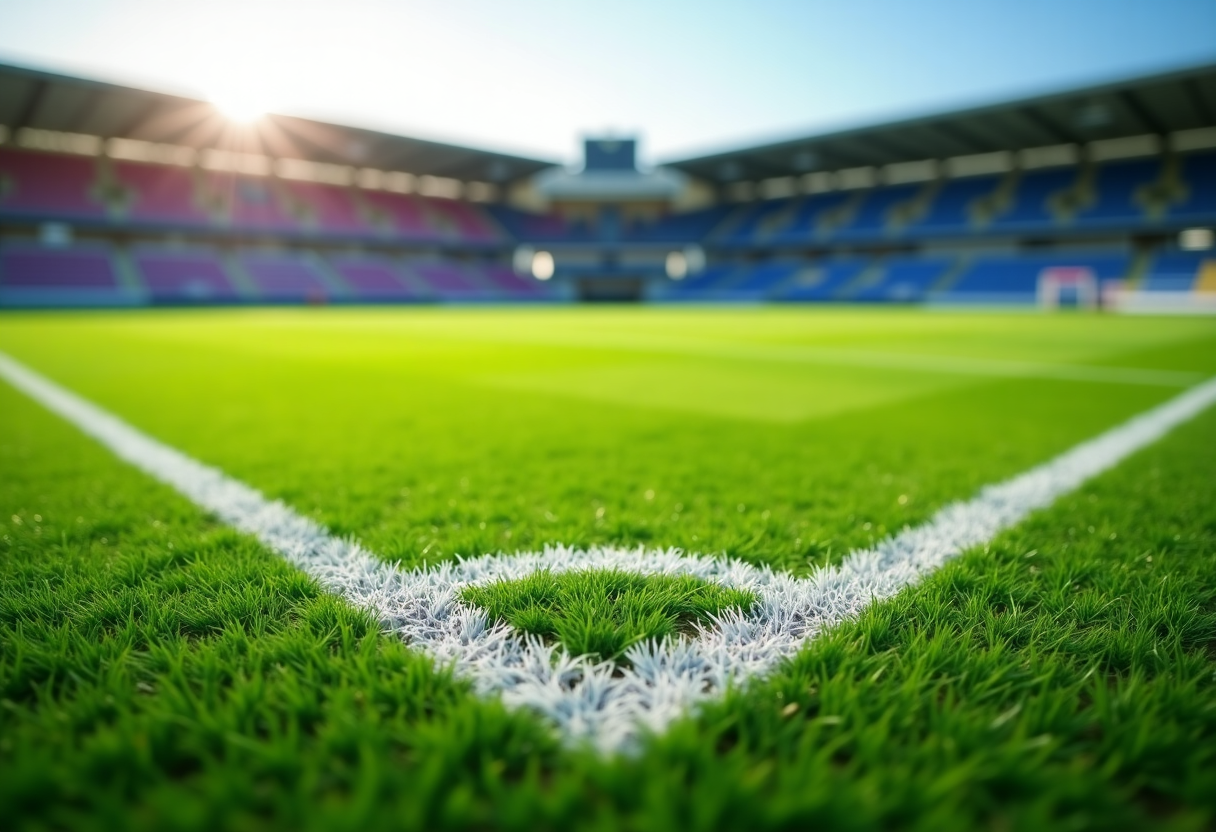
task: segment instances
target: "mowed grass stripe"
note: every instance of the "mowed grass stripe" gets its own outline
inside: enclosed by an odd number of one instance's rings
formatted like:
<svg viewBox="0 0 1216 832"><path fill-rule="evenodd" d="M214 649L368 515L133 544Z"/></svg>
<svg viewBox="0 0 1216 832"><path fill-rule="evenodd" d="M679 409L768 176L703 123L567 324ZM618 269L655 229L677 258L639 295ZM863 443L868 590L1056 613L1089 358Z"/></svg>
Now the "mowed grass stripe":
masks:
<svg viewBox="0 0 1216 832"><path fill-rule="evenodd" d="M1164 387L1002 379L690 358L670 359L615 352L472 344L427 335L423 323L443 323L448 330L533 327L638 328L709 337L784 339L1009 359L1080 362L1215 373L1216 322L1129 320L1114 317L906 313L843 316L862 330L845 340L839 315L816 308L773 314L611 310L612 314L526 315L518 310L353 310L331 309L6 316L0 326L0 348L161 439L304 512L338 536L355 535L380 556L412 566L488 551L535 550L558 541L579 547L622 545L718 552L802 574L928 518L939 506L1006 479L1173 395Z"/></svg>
<svg viewBox="0 0 1216 832"><path fill-rule="evenodd" d="M662 730L685 710L720 692L723 680L765 674L796 653L803 642L823 629L859 614L874 601L889 598L971 547L977 546L1168 432L1216 401L1216 378L1012 480L986 488L974 500L943 507L929 524L882 541L875 549L853 553L838 567L825 569L808 579L775 578L769 570L753 570L733 585L765 592L755 614L733 620L723 633L702 632L692 643L698 661L689 664L684 647L653 644L637 646L628 658L641 672L564 656L554 664L551 648L514 635L503 625L488 627L485 615L453 602L463 572L480 570L476 563L442 567L438 573L397 571L350 542L330 537L319 525L251 488L168 447L0 353L0 375L122 456L236 527L252 535L358 607L376 610L384 625L445 660L454 660L457 670L472 677L483 692L503 692L510 703L546 714L572 739L589 739L607 751L632 747L640 724ZM732 575L744 567L689 558L689 575L701 571ZM536 556L522 555L488 560L509 573ZM579 674L596 691L592 697L559 681ZM578 554L561 551L556 560L568 565Z"/></svg>

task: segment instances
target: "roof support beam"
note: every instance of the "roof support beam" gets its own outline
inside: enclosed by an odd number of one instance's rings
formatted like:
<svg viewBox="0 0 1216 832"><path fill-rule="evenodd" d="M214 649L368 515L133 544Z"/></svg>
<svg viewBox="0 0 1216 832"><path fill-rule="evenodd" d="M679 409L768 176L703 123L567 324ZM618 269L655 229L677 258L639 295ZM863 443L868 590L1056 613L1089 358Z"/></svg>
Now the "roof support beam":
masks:
<svg viewBox="0 0 1216 832"><path fill-rule="evenodd" d="M990 143L980 140L968 129L963 128L956 122L939 121L926 125L926 128L936 132L964 148L965 153L970 154L981 153L991 149Z"/></svg>
<svg viewBox="0 0 1216 832"><path fill-rule="evenodd" d="M23 103L11 127L14 136L21 129L28 126L40 107L49 88L49 82L45 79L38 79L33 82L29 95Z"/></svg>
<svg viewBox="0 0 1216 832"><path fill-rule="evenodd" d="M1037 109L1033 107L1023 107L1018 112L1040 130L1045 133L1058 143L1068 143L1077 144L1081 143L1076 136L1045 116Z"/></svg>
<svg viewBox="0 0 1216 832"><path fill-rule="evenodd" d="M1198 115L1205 124L1209 124L1216 123L1216 115L1205 101L1196 81L1192 78L1185 81L1182 85L1186 92L1189 100Z"/></svg>
<svg viewBox="0 0 1216 832"><path fill-rule="evenodd" d="M1123 90L1118 93L1118 98L1133 115L1138 122L1145 126L1148 132L1160 135L1164 135L1167 131L1159 121L1146 108L1132 90Z"/></svg>
<svg viewBox="0 0 1216 832"><path fill-rule="evenodd" d="M128 120L119 130L115 131L114 135L123 138L130 137L140 128L153 118L161 107L161 102L152 98L144 107L139 108L137 114Z"/></svg>

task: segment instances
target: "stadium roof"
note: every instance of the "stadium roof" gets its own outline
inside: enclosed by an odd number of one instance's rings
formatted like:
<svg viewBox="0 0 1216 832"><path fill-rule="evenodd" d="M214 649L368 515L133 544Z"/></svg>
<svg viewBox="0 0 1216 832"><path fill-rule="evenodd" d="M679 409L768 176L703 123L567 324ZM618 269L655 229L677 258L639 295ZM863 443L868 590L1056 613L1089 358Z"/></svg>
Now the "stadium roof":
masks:
<svg viewBox="0 0 1216 832"><path fill-rule="evenodd" d="M552 166L553 162L435 142L289 116L268 114L249 126L236 125L206 101L8 65L0 64L0 122L13 134L27 128L186 146L197 150L216 149L269 156L458 179L500 183L518 179Z"/></svg>
<svg viewBox="0 0 1216 832"><path fill-rule="evenodd" d="M664 163L706 180L721 183L796 175L816 171L892 164L1064 144L1077 144L1149 134L1164 134L1216 125L1216 63L1202 66L991 105L807 136L797 139Z"/></svg>

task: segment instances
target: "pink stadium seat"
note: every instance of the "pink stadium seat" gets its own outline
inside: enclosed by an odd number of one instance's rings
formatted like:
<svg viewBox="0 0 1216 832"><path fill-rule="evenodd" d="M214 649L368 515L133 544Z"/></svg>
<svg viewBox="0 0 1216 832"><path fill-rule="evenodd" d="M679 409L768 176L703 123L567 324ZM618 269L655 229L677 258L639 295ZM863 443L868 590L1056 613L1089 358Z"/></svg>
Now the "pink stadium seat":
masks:
<svg viewBox="0 0 1216 832"><path fill-rule="evenodd" d="M375 209L383 213L388 217L393 228L403 236L418 239L437 239L441 236L436 229L432 227L418 198L412 196L386 192L366 191L363 198Z"/></svg>
<svg viewBox="0 0 1216 832"><path fill-rule="evenodd" d="M106 207L90 193L97 181L96 161L90 158L7 148L0 148L0 180L8 180L7 188L0 184L0 212L16 214L50 215L66 218L96 218L106 216Z"/></svg>
<svg viewBox="0 0 1216 832"><path fill-rule="evenodd" d="M5 288L40 289L115 289L118 285L109 252L98 250L49 250L29 248L16 248L0 252L0 278Z"/></svg>
<svg viewBox="0 0 1216 832"><path fill-rule="evenodd" d="M155 165L130 162L114 162L115 177L130 193L128 216L135 219L158 222L209 223L209 216L195 203L193 174L187 169L164 165Z"/></svg>
<svg viewBox="0 0 1216 832"><path fill-rule="evenodd" d="M231 224L235 227L266 230L294 230L300 225L285 209L275 188L275 184L270 178L211 172L206 175L206 186L209 193L217 196L228 209Z"/></svg>
<svg viewBox="0 0 1216 832"><path fill-rule="evenodd" d="M288 255L272 255L250 254L241 259L246 272L257 288L263 299L283 301L322 300L331 294L324 282L309 263L302 259Z"/></svg>
<svg viewBox="0 0 1216 832"><path fill-rule="evenodd" d="M491 264L482 268L481 272L489 283L512 294L532 296L542 294L543 290L540 284L533 280L526 279L518 275L512 270L503 266Z"/></svg>
<svg viewBox="0 0 1216 832"><path fill-rule="evenodd" d="M442 296L466 296L480 294L483 290L474 283L463 271L458 264L444 262L416 264L414 270L436 293Z"/></svg>
<svg viewBox="0 0 1216 832"><path fill-rule="evenodd" d="M417 293L405 284L391 263L370 259L333 260L333 267L351 288L356 296L361 299L372 300L406 299L416 297Z"/></svg>
<svg viewBox="0 0 1216 832"><path fill-rule="evenodd" d="M317 227L323 230L338 232L367 232L373 229L361 216L351 191L346 188L323 184L293 181L283 183L282 187L296 200L304 205L316 220Z"/></svg>
<svg viewBox="0 0 1216 832"><path fill-rule="evenodd" d="M429 198L426 206L434 213L445 219L452 229L461 240L471 242L489 242L499 240L499 235L493 224L482 211L480 207L470 203L447 199Z"/></svg>

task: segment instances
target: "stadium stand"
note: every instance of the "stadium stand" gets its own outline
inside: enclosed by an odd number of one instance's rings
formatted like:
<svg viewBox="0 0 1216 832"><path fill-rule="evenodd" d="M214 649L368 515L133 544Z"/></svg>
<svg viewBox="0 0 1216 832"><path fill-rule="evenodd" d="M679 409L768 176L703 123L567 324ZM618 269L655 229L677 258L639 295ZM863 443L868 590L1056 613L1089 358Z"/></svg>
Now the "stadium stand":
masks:
<svg viewBox="0 0 1216 832"><path fill-rule="evenodd" d="M296 136L295 157L278 159L207 144L233 128L219 116L204 130L158 132L184 99L0 65L0 81L31 96L55 93L69 121L46 122L36 106L0 109L0 303L22 305L527 301L646 298L669 301L753 301L1034 303L1043 269L1085 267L1115 293L1188 293L1216 284L1215 255L1203 249L1216 223L1216 80L1215 65L1045 96L680 160L643 172L630 151L607 168L593 164L607 143L588 140L587 171L573 172L536 160L277 116L262 117L276 141ZM556 268L548 282L517 274L508 263L529 261L536 250L549 250ZM142 116L119 136L96 104L99 96ZM1102 126L1083 131L1051 120L1094 107L1105 108ZM1207 111L1185 104L1196 96L1211 98Z"/></svg>
<svg viewBox="0 0 1216 832"><path fill-rule="evenodd" d="M512 270L502 266L490 263L481 265L474 270L483 276L483 282L493 287L506 298L537 298L550 294L543 285L532 279L526 279L518 275Z"/></svg>
<svg viewBox="0 0 1216 832"><path fill-rule="evenodd" d="M472 204L450 199L432 198L426 201L427 210L438 220L439 226L447 231L447 236L452 236L469 243L497 242L501 236L492 221L479 207Z"/></svg>
<svg viewBox="0 0 1216 832"><path fill-rule="evenodd" d="M815 235L821 219L824 215L841 208L850 197L849 193L837 192L810 196L803 199L788 218L783 228L775 232L770 240L774 244L793 244L809 242Z"/></svg>
<svg viewBox="0 0 1216 832"><path fill-rule="evenodd" d="M114 179L122 194L120 198L127 218L141 223L203 226L208 224L211 218L199 205L195 197L194 179L192 171L179 167L123 161L114 161L113 166Z"/></svg>
<svg viewBox="0 0 1216 832"><path fill-rule="evenodd" d="M1093 225L1117 222L1137 224L1146 221L1145 208L1136 200L1143 191L1160 177L1161 165L1158 159L1108 162L1100 166L1096 174L1095 195L1093 203L1079 211L1075 219L1078 224Z"/></svg>
<svg viewBox="0 0 1216 832"><path fill-rule="evenodd" d="M437 298L478 300L487 299L493 294L473 278L460 264L454 262L438 261L424 262L410 264L410 272L418 277L427 288L429 294Z"/></svg>
<svg viewBox="0 0 1216 832"><path fill-rule="evenodd" d="M232 226L256 231L289 231L299 229L299 223L284 206L283 196L271 178L223 173L209 172L204 175L203 189L208 201L216 201Z"/></svg>
<svg viewBox="0 0 1216 832"><path fill-rule="evenodd" d="M324 302L336 294L319 273L315 264L301 254L249 252L238 258L239 266L248 277L259 299L269 302Z"/></svg>
<svg viewBox="0 0 1216 832"><path fill-rule="evenodd" d="M1000 182L1000 178L993 176L975 176L948 180L930 202L923 215L909 224L907 232L912 235L961 235L973 232L975 225L972 213L978 201L990 196L995 192Z"/></svg>
<svg viewBox="0 0 1216 832"><path fill-rule="evenodd" d="M1174 252L1156 256L1146 271L1143 281L1143 288L1148 291L1191 291L1195 286L1204 262L1204 257L1198 254Z"/></svg>
<svg viewBox="0 0 1216 832"><path fill-rule="evenodd" d="M829 262L805 269L780 295L781 299L800 301L827 301L840 299L840 294L848 284L858 278L865 270L868 265L866 261L858 259Z"/></svg>
<svg viewBox="0 0 1216 832"><path fill-rule="evenodd" d="M367 302L416 301L422 297L421 293L404 279L398 267L391 260L368 257L340 257L330 258L330 265L350 289L356 299Z"/></svg>
<svg viewBox="0 0 1216 832"><path fill-rule="evenodd" d="M872 239L883 235L891 218L891 212L903 203L909 202L923 185L895 185L886 187L876 188L864 193L859 206L851 219L834 230L833 237L839 240L851 240Z"/></svg>
<svg viewBox="0 0 1216 832"><path fill-rule="evenodd" d="M96 160L79 156L6 148L0 148L0 176L6 180L6 185L0 192L0 213L56 220L93 219L106 217L105 204L94 196L98 178Z"/></svg>
<svg viewBox="0 0 1216 832"><path fill-rule="evenodd" d="M872 285L864 287L849 297L851 301L878 301L911 302L923 300L933 285L952 265L951 261L943 259L918 259L905 258L887 261L882 268L882 279Z"/></svg>
<svg viewBox="0 0 1216 832"><path fill-rule="evenodd" d="M1054 227L1058 224L1058 219L1051 205L1051 200L1073 187L1078 177L1078 168L1070 167L1030 171L1020 177L1013 192L1010 204L1006 210L998 212L989 226L989 230L1035 230Z"/></svg>
<svg viewBox="0 0 1216 832"><path fill-rule="evenodd" d="M0 273L3 277L3 286L7 288L37 289L104 290L119 288L110 253L99 249L55 250L23 247L4 250L0 257Z"/></svg>
<svg viewBox="0 0 1216 832"><path fill-rule="evenodd" d="M363 219L354 195L350 189L331 185L307 182L292 181L283 183L282 187L287 196L301 207L316 229L340 235L348 234L365 235L373 231L373 227Z"/></svg>
<svg viewBox="0 0 1216 832"><path fill-rule="evenodd" d="M204 249L179 251L179 250L147 249L134 252L133 259L138 273L152 300L159 303L237 302L240 297L220 258L215 252Z"/></svg>
<svg viewBox="0 0 1216 832"><path fill-rule="evenodd" d="M1131 258L1120 254L1035 254L983 257L975 259L941 298L991 303L1010 302L1034 302L1040 277L1044 270L1051 268L1078 267L1091 269L1098 282L1126 277Z"/></svg>
<svg viewBox="0 0 1216 832"><path fill-rule="evenodd" d="M1184 156L1181 162L1180 178L1185 196L1169 208L1168 216L1172 219L1200 222L1216 223L1216 152L1191 154Z"/></svg>
<svg viewBox="0 0 1216 832"><path fill-rule="evenodd" d="M440 235L431 225L420 199L414 196L385 192L370 191L363 194L363 198L373 211L379 214L395 234L409 240L432 240L439 239Z"/></svg>

